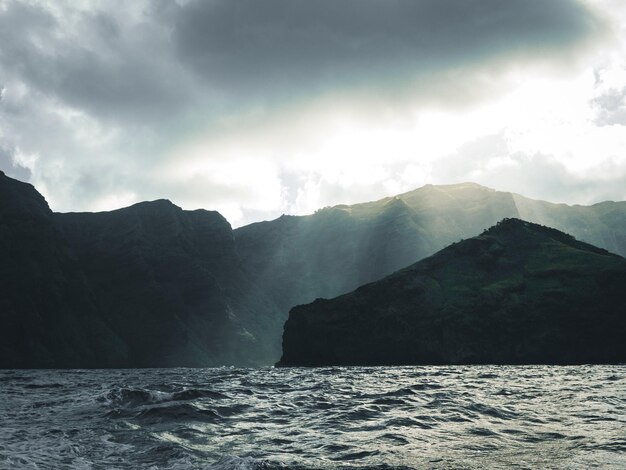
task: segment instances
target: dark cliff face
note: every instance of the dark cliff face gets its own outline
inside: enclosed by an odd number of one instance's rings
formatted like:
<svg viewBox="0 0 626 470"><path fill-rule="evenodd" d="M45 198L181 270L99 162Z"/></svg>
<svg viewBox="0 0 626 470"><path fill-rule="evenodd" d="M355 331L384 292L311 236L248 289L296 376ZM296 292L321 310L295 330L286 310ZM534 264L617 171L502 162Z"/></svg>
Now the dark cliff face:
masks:
<svg viewBox="0 0 626 470"><path fill-rule="evenodd" d="M97 304L110 327L117 331L129 348L129 361L136 366L173 365L209 366L227 364L250 365L265 363L277 354L271 347L276 338L269 340L266 326L258 324L278 325L273 307L253 285L245 274L237 257L230 225L219 213L202 210L184 211L167 200L140 203L127 208L105 213L80 213L60 214L56 216L63 233L75 249L80 263L96 294ZM261 316L260 322L254 319L255 314ZM253 303L259 304L254 312Z"/></svg>
<svg viewBox="0 0 626 470"><path fill-rule="evenodd" d="M124 356L123 346L105 358L98 358L98 350L110 344L118 344L118 337L99 320L93 300L93 293L71 248L54 223L54 217L43 197L30 185L17 181L0 174L0 367L50 367L71 362L79 366L98 363L107 366Z"/></svg>
<svg viewBox="0 0 626 470"><path fill-rule="evenodd" d="M3 287L0 296L3 347L0 367L109 367L256 365L269 363L277 357L281 320L277 309L254 284L243 269L236 253L231 227L220 214L203 210L184 211L168 201L154 201L111 212L52 214L42 197L30 186L3 176L0 180L0 248Z"/></svg>
<svg viewBox="0 0 626 470"><path fill-rule="evenodd" d="M558 231L516 219L506 220L478 236L452 245L434 255L379 281L361 287L355 291L331 300L321 300L293 308L284 328L282 366L496 363L553 363L626 362L626 344L621 337L626 329L626 260Z"/></svg>

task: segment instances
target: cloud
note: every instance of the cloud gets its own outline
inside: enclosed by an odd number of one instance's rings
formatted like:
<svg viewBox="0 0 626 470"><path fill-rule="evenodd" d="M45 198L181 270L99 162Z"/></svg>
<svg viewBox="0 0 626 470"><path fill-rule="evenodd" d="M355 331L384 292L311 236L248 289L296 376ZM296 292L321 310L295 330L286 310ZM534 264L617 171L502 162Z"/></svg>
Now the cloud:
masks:
<svg viewBox="0 0 626 470"><path fill-rule="evenodd" d="M591 103L597 111L598 115L595 122L600 126L617 124L618 125L626 125L626 87L619 90L611 90L593 99Z"/></svg>
<svg viewBox="0 0 626 470"><path fill-rule="evenodd" d="M626 62L622 61L618 61L595 70L594 77L595 96L590 100L590 104L596 113L595 121L599 126L622 125L626 125Z"/></svg>
<svg viewBox="0 0 626 470"><path fill-rule="evenodd" d="M139 0L131 2L89 1L0 0L0 149L0 167L35 183L56 210L105 210L142 200L165 197L186 208L204 207L223 211L235 225L284 212L309 212L321 205L372 199L431 181L436 161L455 153L462 144L497 131L515 115L508 106L506 119L494 117L474 124L472 110L494 103L535 78L576 76L611 29L608 15L589 3L573 0L506 2L499 0L393 0L382 5L379 0L275 0L259 1ZM596 91L594 105L612 115L597 118L607 125L619 121L619 111ZM529 146L508 151L536 154ZM546 107L538 107L535 116L543 116ZM527 124L507 123L518 130Z"/></svg>
<svg viewBox="0 0 626 470"><path fill-rule="evenodd" d="M509 141L504 133L500 133L483 137L460 147L457 152L436 162L432 169L431 178L438 182L460 182L471 181L501 190L519 193L527 197L556 202L566 201L571 204L590 204L605 200L626 200L626 167L620 162L609 158L583 174L571 170L560 160L551 155L516 152L510 148Z"/></svg>
<svg viewBox="0 0 626 470"><path fill-rule="evenodd" d="M431 74L476 65L487 59L511 62L539 54L552 60L597 32L602 22L580 3L571 0L504 2L497 0L467 0L463 2L448 0L396 0L383 7L376 0L316 1L293 0L237 1L216 0L209 2L135 2L133 7L105 2L94 2L91 8L80 9L72 1L56 4L7 1L0 15L1 60L3 69L29 87L98 118L105 118L114 123L128 125L126 119L157 124L191 110L198 114L197 104L205 106L204 116L237 112L254 97L264 100L305 99L320 92L366 86L394 90Z"/></svg>
<svg viewBox="0 0 626 470"><path fill-rule="evenodd" d="M192 66L202 79L228 93L248 92L253 95L303 95L338 87L373 86L392 89L428 75L479 63L487 59L514 61L533 54L560 51L596 32L601 23L582 4L566 0L510 2L495 0L468 0L461 2L449 0L394 0L383 5L374 0L323 0L312 2L304 0L233 1L220 0L209 2L192 2L174 12L174 42L181 60Z"/></svg>
<svg viewBox="0 0 626 470"><path fill-rule="evenodd" d="M15 154L14 150L0 146L0 170L2 170L9 176L24 181L28 181L31 176L31 171L26 167L21 165L15 158Z"/></svg>
<svg viewBox="0 0 626 470"><path fill-rule="evenodd" d="M105 118L115 125L128 124L127 118L139 121L167 117L164 111L186 105L193 98L186 74L178 67L170 52L166 27L152 20L142 11L134 15L126 15L129 10L110 9L76 10L65 4L58 10L47 4L34 4L10 1L0 15L0 40L3 45L0 54L3 68L13 79L18 80L30 89L55 99L64 105L78 109L98 118Z"/></svg>

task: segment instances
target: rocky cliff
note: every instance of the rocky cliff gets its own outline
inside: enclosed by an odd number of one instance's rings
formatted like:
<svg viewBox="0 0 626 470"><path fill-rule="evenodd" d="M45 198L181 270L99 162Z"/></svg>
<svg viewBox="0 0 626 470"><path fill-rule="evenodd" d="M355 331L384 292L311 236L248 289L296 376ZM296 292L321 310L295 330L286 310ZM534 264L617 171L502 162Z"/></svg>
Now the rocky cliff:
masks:
<svg viewBox="0 0 626 470"><path fill-rule="evenodd" d="M0 367L51 367L69 363L79 366L93 364L111 365L124 356L124 346L114 332L103 323L97 313L92 290L71 248L55 224L53 215L44 199L31 185L11 179L0 172ZM99 357L98 350L110 348L111 354L104 358Z"/></svg>
<svg viewBox="0 0 626 470"><path fill-rule="evenodd" d="M331 300L321 300L293 308L286 323L283 339L283 356L279 365L292 366L496 363L516 364L537 363L565 364L626 361L626 344L623 340L626 323L626 261L621 257L577 240L557 230L516 219L507 219L476 237L456 243L421 261L378 281Z"/></svg>
<svg viewBox="0 0 626 470"><path fill-rule="evenodd" d="M284 317L245 272L237 255L230 225L220 214L203 210L184 211L168 201L147 202L111 212L55 214L32 186L11 179L1 174L0 179L0 322L0 367L139 367L237 365L257 365L269 363L277 357L281 325Z"/></svg>

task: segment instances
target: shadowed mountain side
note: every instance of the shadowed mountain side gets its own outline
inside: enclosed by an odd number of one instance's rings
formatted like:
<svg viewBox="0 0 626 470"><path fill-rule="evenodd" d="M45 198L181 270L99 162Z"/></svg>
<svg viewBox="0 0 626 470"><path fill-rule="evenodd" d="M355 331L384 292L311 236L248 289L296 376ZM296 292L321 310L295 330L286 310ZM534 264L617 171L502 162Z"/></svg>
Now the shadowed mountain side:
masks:
<svg viewBox="0 0 626 470"><path fill-rule="evenodd" d="M86 275L97 293L98 304L110 325L129 345L129 353L133 364L169 366L182 364L200 366L232 364L251 365L265 363L277 354L275 345L281 319L272 303L254 285L243 270L235 249L231 227L219 213L205 210L184 211L167 200L140 203L127 208L105 213L81 213L57 214L57 219L67 238L75 248Z"/></svg>
<svg viewBox="0 0 626 470"><path fill-rule="evenodd" d="M245 365L267 364L279 355L279 338L283 317L243 270L235 249L231 227L219 213L202 210L187 212L167 201L146 202L112 212L54 214L33 187L2 176L0 180L0 226L2 266L0 300L2 315L2 352L0 367L114 367Z"/></svg>
<svg viewBox="0 0 626 470"><path fill-rule="evenodd" d="M499 363L543 363L564 364L587 363L613 363L626 361L626 343L622 340L626 327L626 262L623 258L577 240L557 230L514 219L505 220L476 237L452 245L434 255L379 281L361 287L355 291L331 300L319 300L292 309L283 335L283 357L278 365L289 366Z"/></svg>
<svg viewBox="0 0 626 470"><path fill-rule="evenodd" d="M428 185L413 191L377 201L349 206L343 205L323 209L310 216L283 216L275 220L248 225L234 230L238 251L244 263L285 313L293 305L310 302L319 297L333 297L378 279L434 253L451 243L473 236L504 218L516 217L558 228L586 241L626 256L626 202L609 202L588 206L570 206L533 200L511 193L495 191L472 183L438 186Z"/></svg>
<svg viewBox="0 0 626 470"><path fill-rule="evenodd" d="M125 346L113 331L104 324L97 313L92 290L68 244L54 223L53 215L44 199L31 185L11 179L0 172L0 367L50 367L65 364L80 366L95 365L108 366L116 364L126 356ZM100 354L107 351L106 358Z"/></svg>

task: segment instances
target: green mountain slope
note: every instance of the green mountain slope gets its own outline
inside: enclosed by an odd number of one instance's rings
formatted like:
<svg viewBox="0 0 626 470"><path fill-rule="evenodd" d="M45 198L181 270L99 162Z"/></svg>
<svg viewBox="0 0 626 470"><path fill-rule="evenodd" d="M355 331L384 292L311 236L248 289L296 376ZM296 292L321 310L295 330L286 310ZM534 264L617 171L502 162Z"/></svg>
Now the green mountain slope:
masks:
<svg viewBox="0 0 626 470"><path fill-rule="evenodd" d="M520 218L556 228L571 234L580 239L622 255L626 255L626 202L607 202L589 206L571 206L532 200L512 193L495 191L472 183L438 186L428 185L410 192L377 201L349 206L343 205L323 209L310 216L284 216L276 220L248 225L234 230L238 252L245 266L285 313L294 305L310 302L319 297L333 297L378 279L434 253L451 243L470 237L505 218Z"/></svg>
<svg viewBox="0 0 626 470"><path fill-rule="evenodd" d="M622 340L626 327L626 260L556 230L515 219L507 219L478 236L452 245L425 259L376 282L361 287L355 291L331 300L321 300L293 308L285 327L281 365L307 365L446 364L471 363L553 363L626 362L626 343Z"/></svg>

